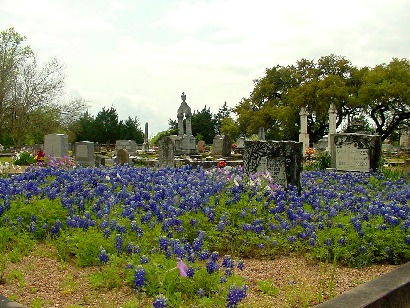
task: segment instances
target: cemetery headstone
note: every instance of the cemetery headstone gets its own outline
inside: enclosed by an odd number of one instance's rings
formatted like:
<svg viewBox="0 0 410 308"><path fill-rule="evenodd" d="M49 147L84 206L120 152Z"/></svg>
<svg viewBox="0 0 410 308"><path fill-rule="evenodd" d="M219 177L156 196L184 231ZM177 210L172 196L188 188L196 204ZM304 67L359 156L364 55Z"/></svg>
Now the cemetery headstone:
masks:
<svg viewBox="0 0 410 308"><path fill-rule="evenodd" d="M375 171L378 170L381 156L381 137L378 135L370 135L350 133L346 133L344 134L334 134L330 135L331 155L331 167L336 169L338 171L351 171L368 172L371 170Z"/></svg>
<svg viewBox="0 0 410 308"><path fill-rule="evenodd" d="M231 146L232 146L230 137L227 135L216 135L213 140L213 152L212 150L213 155L219 155L224 157L228 157L231 156Z"/></svg>
<svg viewBox="0 0 410 308"><path fill-rule="evenodd" d="M400 131L401 135L400 136L400 148L403 149L410 149L410 128L405 128Z"/></svg>
<svg viewBox="0 0 410 308"><path fill-rule="evenodd" d="M120 149L126 149L128 152L129 153L135 154L137 150L137 145L135 141L133 140L116 140L116 144L115 149L117 153Z"/></svg>
<svg viewBox="0 0 410 308"><path fill-rule="evenodd" d="M117 164L123 165L125 164L129 164L129 154L127 149L119 149L117 152Z"/></svg>
<svg viewBox="0 0 410 308"><path fill-rule="evenodd" d="M76 142L75 145L75 155L74 155L76 163L81 164L79 165L86 166L95 167L94 148L94 142L84 141L80 141L82 142Z"/></svg>
<svg viewBox="0 0 410 308"><path fill-rule="evenodd" d="M200 140L199 142L198 140L197 147L198 153L204 153L205 151L205 142L204 140Z"/></svg>
<svg viewBox="0 0 410 308"><path fill-rule="evenodd" d="M243 158L245 173L250 174L261 172L270 172L274 184L278 184L286 188L290 185L297 187L299 192L301 188L301 176L303 155L302 151L304 143L291 141L245 141L245 150Z"/></svg>
<svg viewBox="0 0 410 308"><path fill-rule="evenodd" d="M44 152L48 155L52 156L53 157L60 157L68 156L68 136L64 134L49 134L44 136Z"/></svg>
<svg viewBox="0 0 410 308"><path fill-rule="evenodd" d="M170 136L164 136L159 142L159 150L158 148L159 156L159 167L162 168L169 167L173 167L175 166L174 159L174 142Z"/></svg>

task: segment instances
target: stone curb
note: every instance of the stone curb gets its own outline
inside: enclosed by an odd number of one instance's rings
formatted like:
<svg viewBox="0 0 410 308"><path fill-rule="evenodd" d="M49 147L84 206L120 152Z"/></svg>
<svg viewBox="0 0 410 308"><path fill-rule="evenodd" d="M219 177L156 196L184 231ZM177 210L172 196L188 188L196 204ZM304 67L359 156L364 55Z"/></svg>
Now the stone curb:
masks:
<svg viewBox="0 0 410 308"><path fill-rule="evenodd" d="M345 308L349 307L383 308L387 307L402 308L410 307L410 261L395 270L385 274L375 279L361 285L353 289L334 298L314 307L316 308Z"/></svg>

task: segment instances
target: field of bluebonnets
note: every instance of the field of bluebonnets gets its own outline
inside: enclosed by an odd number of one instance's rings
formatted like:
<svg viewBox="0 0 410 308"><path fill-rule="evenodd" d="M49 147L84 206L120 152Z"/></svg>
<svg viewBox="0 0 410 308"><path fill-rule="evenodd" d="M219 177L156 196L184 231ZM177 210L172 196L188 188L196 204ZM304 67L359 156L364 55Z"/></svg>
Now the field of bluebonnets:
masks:
<svg viewBox="0 0 410 308"><path fill-rule="evenodd" d="M122 166L90 168L63 166L29 167L26 172L0 177L0 253L16 263L22 256L29 253L32 246L39 242L50 242L56 249L60 259L84 267L98 266L102 268L89 278L97 289L114 287L118 281L123 281L137 296L143 294L150 298L152 307L202 306L235 307L247 296L247 287L240 273L246 265L241 258L272 258L293 252L323 261L334 262L353 267L362 267L373 263L400 264L410 260L410 187L407 179L400 177L391 178L379 173L342 173L319 171L303 171L302 176L302 188L299 194L293 186L285 190L274 184L268 172L246 176L240 168L219 168L207 169L184 166L176 168L163 168Z"/></svg>

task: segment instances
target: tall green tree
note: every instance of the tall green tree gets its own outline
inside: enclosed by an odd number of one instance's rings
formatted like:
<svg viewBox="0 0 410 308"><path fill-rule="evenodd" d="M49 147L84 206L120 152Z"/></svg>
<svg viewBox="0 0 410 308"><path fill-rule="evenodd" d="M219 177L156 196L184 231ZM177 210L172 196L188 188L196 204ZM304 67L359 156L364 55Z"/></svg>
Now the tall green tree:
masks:
<svg viewBox="0 0 410 308"><path fill-rule="evenodd" d="M192 121L192 132L194 136L201 135L203 139L207 144L211 144L215 135L215 122L213 118L213 114L211 113L210 108L205 105L201 111L194 111L191 121Z"/></svg>
<svg viewBox="0 0 410 308"><path fill-rule="evenodd" d="M225 118L229 118L231 117L232 109L227 106L227 102L225 101L223 105L220 107L218 111L214 116L215 133L218 134L222 134L221 130L222 122Z"/></svg>
<svg viewBox="0 0 410 308"><path fill-rule="evenodd" d="M43 142L37 137L52 132L61 132L64 128L64 112L69 110L72 114L84 109L84 104L63 103L61 98L65 87L65 68L55 57L43 64L39 64L33 50L25 43L27 39L11 28L0 33L0 143L6 141L18 146L28 141L37 142ZM42 126L41 123L48 123Z"/></svg>
<svg viewBox="0 0 410 308"><path fill-rule="evenodd" d="M124 121L120 121L119 125L119 129L120 133L118 137L119 140L133 140L137 142L135 143L142 144L144 141L144 133L141 128L140 125L139 119L136 117L133 118L129 117Z"/></svg>
<svg viewBox="0 0 410 308"><path fill-rule="evenodd" d="M363 81L358 93L358 101L360 105L369 115L375 126L376 133L380 135L382 140L387 139L390 134L402 126L407 125L410 118L410 63L408 59L393 59L390 63L378 65L371 70L364 76Z"/></svg>
<svg viewBox="0 0 410 308"><path fill-rule="evenodd" d="M265 128L267 138L278 140L297 140L299 131L299 111L303 106L308 110L308 131L311 142L316 142L324 135L328 133L328 111L331 104L335 105L337 112L337 127L359 117L369 117L384 141L394 130L405 124L410 117L409 100L409 61L395 59L387 65L379 65L374 68L356 68L344 57L333 55L321 57L317 62L303 59L292 65L284 67L279 65L266 70L265 76L254 81L254 88L250 96L241 100L234 110L237 115L241 134L251 135L257 133L259 126Z"/></svg>

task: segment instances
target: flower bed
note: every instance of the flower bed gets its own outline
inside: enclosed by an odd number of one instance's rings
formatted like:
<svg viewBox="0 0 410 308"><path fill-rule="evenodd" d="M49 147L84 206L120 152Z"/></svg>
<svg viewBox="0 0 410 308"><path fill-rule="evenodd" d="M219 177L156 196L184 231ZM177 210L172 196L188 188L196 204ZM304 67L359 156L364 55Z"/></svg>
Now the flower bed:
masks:
<svg viewBox="0 0 410 308"><path fill-rule="evenodd" d="M245 265L241 258L273 258L291 253L308 256L322 261L335 262L353 267L362 267L374 263L399 264L410 260L410 212L408 204L410 188L406 180L401 178L394 181L377 174L328 173L317 171L303 173L301 194L291 187L286 191L274 184L268 174L258 174L249 178L243 175L241 168L229 170L218 168L208 170L188 167L159 169L116 166L112 168L30 168L24 173L0 179L0 245L1 253L17 260L30 252L30 247L37 242L51 243L63 261L72 262L81 267L99 266L101 270L90 276L90 283L96 287L110 289L123 282L137 294L151 297L153 307L201 305L212 305L234 307L247 295L247 288L240 274Z"/></svg>

